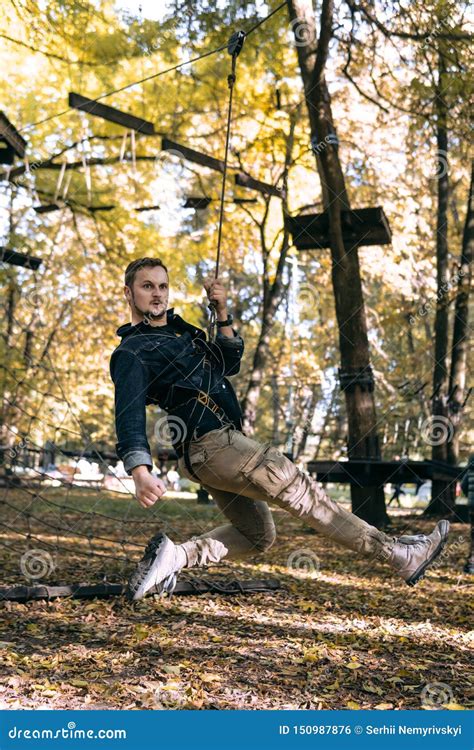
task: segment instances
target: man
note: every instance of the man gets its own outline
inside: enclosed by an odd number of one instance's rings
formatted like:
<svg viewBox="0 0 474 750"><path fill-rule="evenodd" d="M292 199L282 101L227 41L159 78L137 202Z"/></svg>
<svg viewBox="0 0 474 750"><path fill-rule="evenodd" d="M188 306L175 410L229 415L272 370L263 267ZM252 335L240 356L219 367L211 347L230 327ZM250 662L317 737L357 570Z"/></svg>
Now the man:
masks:
<svg viewBox="0 0 474 750"><path fill-rule="evenodd" d="M117 329L122 341L112 354L110 368L115 387L115 419L118 442L116 448L128 474L133 476L138 501L145 509L152 506L166 491L164 483L150 472L153 465L146 433L146 404L159 404L166 412L173 445L177 452L179 473L202 484L230 522L180 544L173 543L165 534L159 533L150 542L141 561L129 582L129 595L135 601L150 593L172 592L181 569L216 563L222 559L236 559L267 550L275 541L275 529L268 503L279 506L338 543L369 557L383 559L410 585L415 584L442 549L447 539L449 523L441 520L430 535L391 537L371 526L330 499L315 480L300 470L270 443L262 444L243 434L240 407L228 376L238 374L244 346L243 340L232 327L232 317L228 314L225 288L219 279L205 282L208 299L215 304L218 331L215 342L207 342L205 333L168 309L169 285L167 269L159 259L141 257L126 268L124 293L131 309L132 322Z"/></svg>
<svg viewBox="0 0 474 750"><path fill-rule="evenodd" d="M393 493L390 499L389 500L388 505L389 507L394 500L397 502L399 508L401 508L402 507L400 499L400 494L404 494L402 490L403 484L399 483L395 483L393 486Z"/></svg>

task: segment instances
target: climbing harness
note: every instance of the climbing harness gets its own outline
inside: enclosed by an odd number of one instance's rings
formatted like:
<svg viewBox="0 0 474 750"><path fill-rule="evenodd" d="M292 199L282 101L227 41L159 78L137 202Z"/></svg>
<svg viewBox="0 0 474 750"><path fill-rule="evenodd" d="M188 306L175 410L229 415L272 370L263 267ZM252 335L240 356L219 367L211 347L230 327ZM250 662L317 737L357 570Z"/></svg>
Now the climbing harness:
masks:
<svg viewBox="0 0 474 750"><path fill-rule="evenodd" d="M164 409L171 420L180 420L186 427L180 443L172 443L178 456L183 458L187 470L196 481L201 482L192 469L189 454L190 443L199 436L199 426L207 410L211 411L222 426L227 425L236 428L238 424L233 422L224 409L215 402L210 395L212 380L212 360L224 375L225 365L222 354L218 346L214 346L205 340L205 334L184 321L178 317L169 323L174 332L163 331L159 328L155 329L154 335L167 339L174 339L177 333L182 334L186 331L192 335L194 351L202 355L193 370L187 374L190 384L189 388L180 386L177 393L174 385L169 389L166 399L159 405ZM191 377L194 371L198 370L202 365L203 375L198 386L191 386ZM239 419L239 429L243 425ZM229 384L229 393L233 393ZM179 390L183 391L180 398Z"/></svg>

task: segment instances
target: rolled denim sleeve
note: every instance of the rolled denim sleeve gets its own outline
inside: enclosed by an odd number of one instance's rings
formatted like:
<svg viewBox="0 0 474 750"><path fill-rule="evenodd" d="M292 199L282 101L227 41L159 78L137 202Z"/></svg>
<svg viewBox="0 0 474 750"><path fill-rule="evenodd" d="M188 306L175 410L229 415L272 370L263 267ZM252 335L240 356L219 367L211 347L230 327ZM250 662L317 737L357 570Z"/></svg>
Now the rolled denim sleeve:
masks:
<svg viewBox="0 0 474 750"><path fill-rule="evenodd" d="M148 374L145 366L135 354L125 350L113 352L110 365L110 373L115 386L115 426L117 438L116 448L117 454L122 461L126 472L130 475L133 468L139 465L147 465L150 469L154 466L146 433L146 398L148 382Z"/></svg>
<svg viewBox="0 0 474 750"><path fill-rule="evenodd" d="M239 373L241 360L244 350L244 341L233 327L234 337L227 337L218 331L216 337L215 344L220 350L225 366L224 375L233 375Z"/></svg>

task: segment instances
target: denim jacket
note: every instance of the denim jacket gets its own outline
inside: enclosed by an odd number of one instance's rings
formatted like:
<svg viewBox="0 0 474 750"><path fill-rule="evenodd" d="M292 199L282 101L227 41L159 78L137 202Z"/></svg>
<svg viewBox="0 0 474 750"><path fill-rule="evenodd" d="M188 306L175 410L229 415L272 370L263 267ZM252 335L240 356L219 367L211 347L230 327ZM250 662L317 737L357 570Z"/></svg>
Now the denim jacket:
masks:
<svg viewBox="0 0 474 750"><path fill-rule="evenodd" d="M218 332L214 344L208 344L204 331L186 322L170 308L167 312L167 325L153 327L143 322L136 325L126 324L117 329L117 334L122 340L110 357L110 374L115 386L115 425L117 437L116 450L128 475L136 465L146 465L151 469L153 464L146 432L146 405L157 404L166 411L170 410L174 403L190 397L203 387L205 368L204 359L211 365L209 395L222 408L236 427L240 428L242 412L231 382L224 376L238 374L244 347L243 339L234 331L234 338L229 338ZM209 429L220 427L220 421L210 412L206 423Z"/></svg>

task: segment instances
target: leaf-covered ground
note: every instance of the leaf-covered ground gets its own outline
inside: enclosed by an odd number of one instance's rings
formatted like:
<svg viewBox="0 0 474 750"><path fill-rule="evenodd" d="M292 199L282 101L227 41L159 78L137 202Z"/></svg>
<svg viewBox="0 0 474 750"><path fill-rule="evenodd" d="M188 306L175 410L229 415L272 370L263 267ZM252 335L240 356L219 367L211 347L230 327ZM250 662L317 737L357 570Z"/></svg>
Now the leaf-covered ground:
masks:
<svg viewBox="0 0 474 750"><path fill-rule="evenodd" d="M87 601L64 599L23 603L2 602L0 708L106 709L318 709L362 708L410 709L470 707L469 685L472 681L472 637L470 633L469 586L473 579L461 572L468 550L468 527L453 523L450 546L424 580L411 590L381 563L374 563L330 543L282 511L275 511L279 539L269 552L237 565L217 569L244 579L278 577L283 587L276 593L227 596L212 594L147 599L133 606L121 598ZM160 508L162 523L183 537L213 524L217 510L183 499L175 508L171 501ZM59 543L58 568L69 583L93 579L94 561L74 556L85 539L55 532L49 536L50 545ZM428 531L433 524L413 516L395 515L393 533ZM124 524L123 511L119 523L98 516L94 522L95 533L120 540ZM20 554L21 548L3 526L2 554ZM126 512L132 530L144 515L136 506ZM72 526L72 511L61 509L61 522ZM298 569L298 562L307 558L315 569L309 572ZM147 520L137 537L145 538L153 525ZM12 529L13 515L21 500L16 497L7 527ZM59 524L48 509L42 517ZM129 556L139 558L139 549L132 548ZM106 506L110 513L119 501L112 501Z"/></svg>

